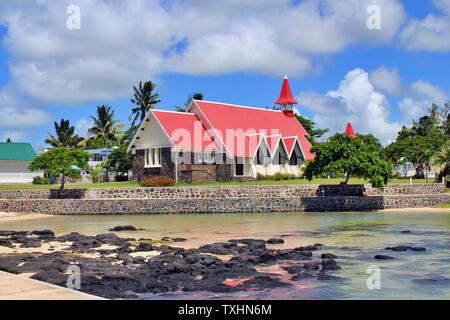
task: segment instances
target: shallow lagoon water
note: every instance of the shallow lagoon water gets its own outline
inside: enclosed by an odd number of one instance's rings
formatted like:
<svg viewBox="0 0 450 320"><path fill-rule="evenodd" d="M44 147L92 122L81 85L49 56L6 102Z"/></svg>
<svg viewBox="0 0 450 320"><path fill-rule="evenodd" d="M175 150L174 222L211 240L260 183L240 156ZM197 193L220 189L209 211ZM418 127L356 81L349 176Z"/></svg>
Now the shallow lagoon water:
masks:
<svg viewBox="0 0 450 320"><path fill-rule="evenodd" d="M450 299L450 212L414 212L400 212L310 213L242 214L186 215L156 215L52 216L29 220L0 222L0 229L23 230L51 229L58 234L77 232L88 235L107 233L109 228L119 225L132 225L146 230L134 232L121 232L116 234L123 237L160 239L165 236L188 238L186 242L177 243L173 246L186 247L196 247L203 244L241 238L251 238L268 239L272 237L282 237L286 242L282 245L272 245L273 248L290 248L317 243L325 245L321 251L314 252L315 257L324 252L330 252L339 256L338 263L343 269L330 273L341 279L330 281L309 280L290 282L293 286L262 291L221 294L203 292L193 293L175 293L160 295L143 295L142 299L176 299L180 298L195 299L348 299ZM368 290L367 280L370 275L366 269L371 266L377 266L381 269L380 289ZM391 252L383 248L398 245L422 246L426 248L426 252ZM290 278L278 265L268 267L265 271L275 273L284 280ZM393 256L394 260L377 260L373 258L377 253ZM401 233L407 229L411 233Z"/></svg>

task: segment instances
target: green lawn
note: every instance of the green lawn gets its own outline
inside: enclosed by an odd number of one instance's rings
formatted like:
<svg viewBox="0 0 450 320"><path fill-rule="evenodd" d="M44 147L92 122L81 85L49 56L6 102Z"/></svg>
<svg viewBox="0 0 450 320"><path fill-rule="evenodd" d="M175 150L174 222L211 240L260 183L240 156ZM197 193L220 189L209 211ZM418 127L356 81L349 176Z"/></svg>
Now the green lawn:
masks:
<svg viewBox="0 0 450 320"><path fill-rule="evenodd" d="M76 184L65 184L65 188L69 189L98 188L114 188L131 187L135 187L140 185L134 181L127 181L125 182L120 182L100 183L92 184L94 183ZM0 184L0 190L10 190L33 189L58 189L60 185L40 185L24 184L4 185Z"/></svg>
<svg viewBox="0 0 450 320"><path fill-rule="evenodd" d="M330 184L337 184L343 181L343 178L322 179L318 178L311 181L304 179L282 180L278 181L272 180L262 180L247 182L238 182L234 181L226 182L213 182L191 183L179 183L176 185L182 187L189 186L215 186L238 185L284 185L303 184L307 185ZM83 188L112 188L135 187L139 186L138 182L132 181L120 182L102 183L94 184L90 183L84 184L67 184L66 189ZM0 185L0 190L9 190L32 189L57 189L59 185L37 185L25 184L21 185L17 184L13 185ZM409 179L396 179L398 178L390 180L389 184L405 183L409 183ZM362 179L355 178L350 179L349 183L354 184L363 184L368 182ZM413 183L431 183L435 181L432 179L413 179Z"/></svg>

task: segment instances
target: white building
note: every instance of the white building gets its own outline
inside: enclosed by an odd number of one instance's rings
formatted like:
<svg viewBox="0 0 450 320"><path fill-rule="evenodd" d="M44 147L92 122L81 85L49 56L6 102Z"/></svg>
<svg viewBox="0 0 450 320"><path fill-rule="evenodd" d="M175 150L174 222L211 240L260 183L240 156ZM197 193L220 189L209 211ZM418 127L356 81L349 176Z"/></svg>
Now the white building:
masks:
<svg viewBox="0 0 450 320"><path fill-rule="evenodd" d="M21 183L31 183L34 176L43 176L43 172L29 172L28 167L31 162L36 156L36 154L32 147L29 143L21 143L5 142L0 144L0 184Z"/></svg>

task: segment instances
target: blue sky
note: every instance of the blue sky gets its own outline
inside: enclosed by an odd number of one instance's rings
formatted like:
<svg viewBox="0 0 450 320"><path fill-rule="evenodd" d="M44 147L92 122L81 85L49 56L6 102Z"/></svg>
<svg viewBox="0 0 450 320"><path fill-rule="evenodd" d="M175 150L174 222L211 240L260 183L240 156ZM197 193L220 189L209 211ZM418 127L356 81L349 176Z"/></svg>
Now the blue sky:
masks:
<svg viewBox="0 0 450 320"><path fill-rule="evenodd" d="M243 5L233 1L218 1L206 6L196 1L176 1L169 7L158 1L137 1L120 4L98 0L68 1L33 1L23 4L0 3L0 138L12 137L15 141L29 141L36 148L44 147L45 132L52 131L53 121L68 117L82 135L89 125L89 116L95 112L96 105L108 104L114 107L117 118L126 123L131 107L132 85L141 80L155 80L162 101L159 108L172 110L175 105L183 105L188 95L194 92L202 92L208 100L263 107L271 106L278 96L284 74L288 74L293 92L299 99L298 111L334 132L344 130L347 120L351 120L357 131L376 134L385 144L391 141L400 127L423 113L431 102L442 104L448 99L450 91L450 0L400 1L392 0L348 1L339 7L331 0L277 1L273 0L257 1L249 0ZM364 26L367 19L365 7L375 3L381 12L381 30L369 30ZM69 30L66 26L68 4L76 4L80 9L81 29ZM278 24L277 14L287 20Z"/></svg>

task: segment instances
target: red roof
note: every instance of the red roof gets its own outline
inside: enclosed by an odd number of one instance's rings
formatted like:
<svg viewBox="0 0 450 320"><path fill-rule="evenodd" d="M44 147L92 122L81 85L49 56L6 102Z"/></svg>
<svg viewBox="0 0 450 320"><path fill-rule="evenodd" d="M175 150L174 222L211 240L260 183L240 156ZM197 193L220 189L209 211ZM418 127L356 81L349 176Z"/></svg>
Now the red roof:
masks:
<svg viewBox="0 0 450 320"><path fill-rule="evenodd" d="M244 157L253 158L261 144L267 145L269 152L272 156L281 142L290 156L297 142L306 160L312 160L315 156L310 152L311 146L307 139L308 134L296 118L278 110L265 109L197 100L193 100L188 112L180 112L157 110L151 110L148 114L154 116L173 145L179 149L190 150L210 150L223 151L231 157Z"/></svg>
<svg viewBox="0 0 450 320"><path fill-rule="evenodd" d="M206 130L195 114L183 112L176 112L156 110L152 110L153 113L158 121L166 132L168 136L177 148L191 150L216 150L218 149L211 137L206 131Z"/></svg>
<svg viewBox="0 0 450 320"><path fill-rule="evenodd" d="M351 122L348 122L346 128L344 135L345 133L345 135L353 138L357 136L356 135L353 129Z"/></svg>
<svg viewBox="0 0 450 320"><path fill-rule="evenodd" d="M252 148L242 148L242 137L258 134L262 134L266 137L277 135L284 137L297 137L298 141L307 161L314 159L314 155L310 152L311 146L306 137L309 135L295 117L290 117L281 111L242 106L198 100L194 100L194 107L192 111L198 115L207 129L211 128L217 133L225 148L231 156L253 157ZM198 111L194 110L197 106ZM271 143L268 141L269 147Z"/></svg>
<svg viewBox="0 0 450 320"><path fill-rule="evenodd" d="M275 135L273 136L267 136L266 139L267 145L271 153L275 152L278 145L281 139L281 135Z"/></svg>
<svg viewBox="0 0 450 320"><path fill-rule="evenodd" d="M294 97L293 97L292 93L287 76L286 75L283 81L282 87L279 98L278 99L275 103L275 104L284 105L289 105L296 104L298 103Z"/></svg>

